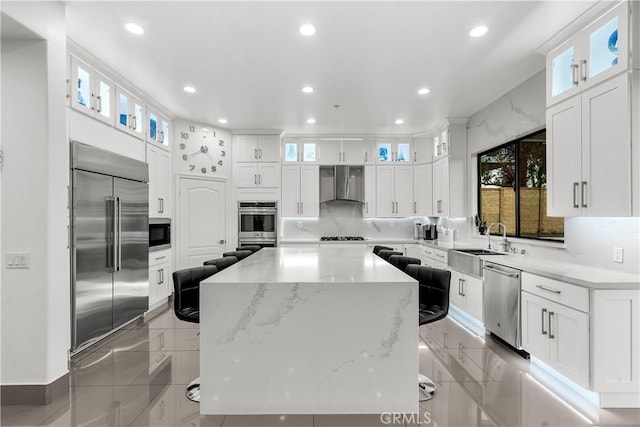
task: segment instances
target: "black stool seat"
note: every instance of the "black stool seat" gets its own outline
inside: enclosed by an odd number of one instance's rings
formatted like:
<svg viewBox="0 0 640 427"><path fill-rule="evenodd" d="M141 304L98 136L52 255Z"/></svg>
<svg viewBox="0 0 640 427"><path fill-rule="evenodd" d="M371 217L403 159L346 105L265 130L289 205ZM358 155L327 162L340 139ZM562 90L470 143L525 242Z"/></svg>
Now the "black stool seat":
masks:
<svg viewBox="0 0 640 427"><path fill-rule="evenodd" d="M177 317L181 320L193 323L199 323L199 289L201 281L215 274L219 270L214 266L201 266L180 270L173 273L174 289L174 310Z"/></svg>
<svg viewBox="0 0 640 427"><path fill-rule="evenodd" d="M256 245L243 245L236 248L236 251L249 250L253 253L254 253L260 250L263 247Z"/></svg>
<svg viewBox="0 0 640 427"><path fill-rule="evenodd" d="M373 252L375 255L379 255L379 251L384 250L392 250L394 249L389 247L377 245L373 247Z"/></svg>
<svg viewBox="0 0 640 427"><path fill-rule="evenodd" d="M386 261L389 261L389 257L393 255L403 255L403 253L401 252L390 250L380 250L378 253L378 255Z"/></svg>
<svg viewBox="0 0 640 427"><path fill-rule="evenodd" d="M235 251L223 253L223 257L232 256L236 257L239 261L253 254L254 253L250 250L238 250L240 251Z"/></svg>
<svg viewBox="0 0 640 427"><path fill-rule="evenodd" d="M234 256L225 257L209 260L202 264L206 266L209 265L217 267L218 271L221 271L238 262L238 258Z"/></svg>
<svg viewBox="0 0 640 427"><path fill-rule="evenodd" d="M421 265L421 260L416 258L400 255L391 255L389 258L389 262L401 271L405 272L406 267L409 265Z"/></svg>

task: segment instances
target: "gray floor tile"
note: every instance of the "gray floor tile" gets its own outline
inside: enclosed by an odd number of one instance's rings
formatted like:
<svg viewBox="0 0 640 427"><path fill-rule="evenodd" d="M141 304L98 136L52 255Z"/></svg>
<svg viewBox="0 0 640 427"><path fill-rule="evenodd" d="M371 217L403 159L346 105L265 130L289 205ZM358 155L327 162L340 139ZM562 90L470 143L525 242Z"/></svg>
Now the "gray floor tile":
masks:
<svg viewBox="0 0 640 427"><path fill-rule="evenodd" d="M225 417L222 427L314 427L314 415L232 415Z"/></svg>

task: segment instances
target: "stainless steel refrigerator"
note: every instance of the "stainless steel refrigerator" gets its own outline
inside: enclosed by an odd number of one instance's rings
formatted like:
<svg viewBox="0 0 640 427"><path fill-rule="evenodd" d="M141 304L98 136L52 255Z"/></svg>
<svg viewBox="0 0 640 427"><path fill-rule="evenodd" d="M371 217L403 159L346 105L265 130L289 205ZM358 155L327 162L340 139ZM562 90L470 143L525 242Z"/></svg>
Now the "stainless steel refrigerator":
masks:
<svg viewBox="0 0 640 427"><path fill-rule="evenodd" d="M72 352L78 351L141 315L148 309L148 167L146 163L121 156L88 145L73 141L71 147L71 262Z"/></svg>

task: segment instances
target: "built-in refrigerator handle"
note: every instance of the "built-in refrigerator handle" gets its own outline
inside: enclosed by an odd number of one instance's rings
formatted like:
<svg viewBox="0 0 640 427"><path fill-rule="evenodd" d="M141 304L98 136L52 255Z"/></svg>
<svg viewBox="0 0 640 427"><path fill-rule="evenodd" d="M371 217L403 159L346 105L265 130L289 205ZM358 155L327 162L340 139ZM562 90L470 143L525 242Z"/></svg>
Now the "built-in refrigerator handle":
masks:
<svg viewBox="0 0 640 427"><path fill-rule="evenodd" d="M108 272L112 272L116 271L115 261L116 259L116 229L117 225L116 210L116 203L114 197L109 196L105 198L107 214L107 223L110 227L107 231L107 242L108 246L107 255L107 262L106 269Z"/></svg>
<svg viewBox="0 0 640 427"><path fill-rule="evenodd" d="M121 220L122 212L122 206L120 197L116 197L117 217L117 238L115 247L117 251L117 260L116 271L121 271L122 259L122 253L121 249L122 243L122 218Z"/></svg>

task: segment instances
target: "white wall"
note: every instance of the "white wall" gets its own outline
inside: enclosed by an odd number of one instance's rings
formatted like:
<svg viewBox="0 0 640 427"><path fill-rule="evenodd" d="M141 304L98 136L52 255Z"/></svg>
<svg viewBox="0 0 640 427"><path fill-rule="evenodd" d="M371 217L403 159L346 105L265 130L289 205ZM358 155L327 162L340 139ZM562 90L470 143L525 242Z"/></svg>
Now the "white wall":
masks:
<svg viewBox="0 0 640 427"><path fill-rule="evenodd" d="M67 192L68 178L68 143L65 101L66 55L66 39L64 5L57 2L41 2L35 8L33 3L3 2L1 11L33 32L32 40L2 40L2 143L6 159L3 173L1 197L2 275L2 384L49 384L66 373L70 340L70 299ZM5 270L6 252L25 251L31 254L29 270Z"/></svg>
<svg viewBox="0 0 640 427"><path fill-rule="evenodd" d="M546 88L545 72L541 71L470 118L467 125L467 154L470 158L467 181L468 213L471 217L477 213L477 153L510 141L545 127ZM530 256L534 256L633 273L639 273L640 218L565 218L565 243L563 248L528 244L525 239L517 241L514 245L519 249L525 249ZM485 243L486 237L480 237L471 225L471 220L467 219L465 223L456 223L459 234L458 239ZM626 256L623 264L612 262L613 246L622 247Z"/></svg>

